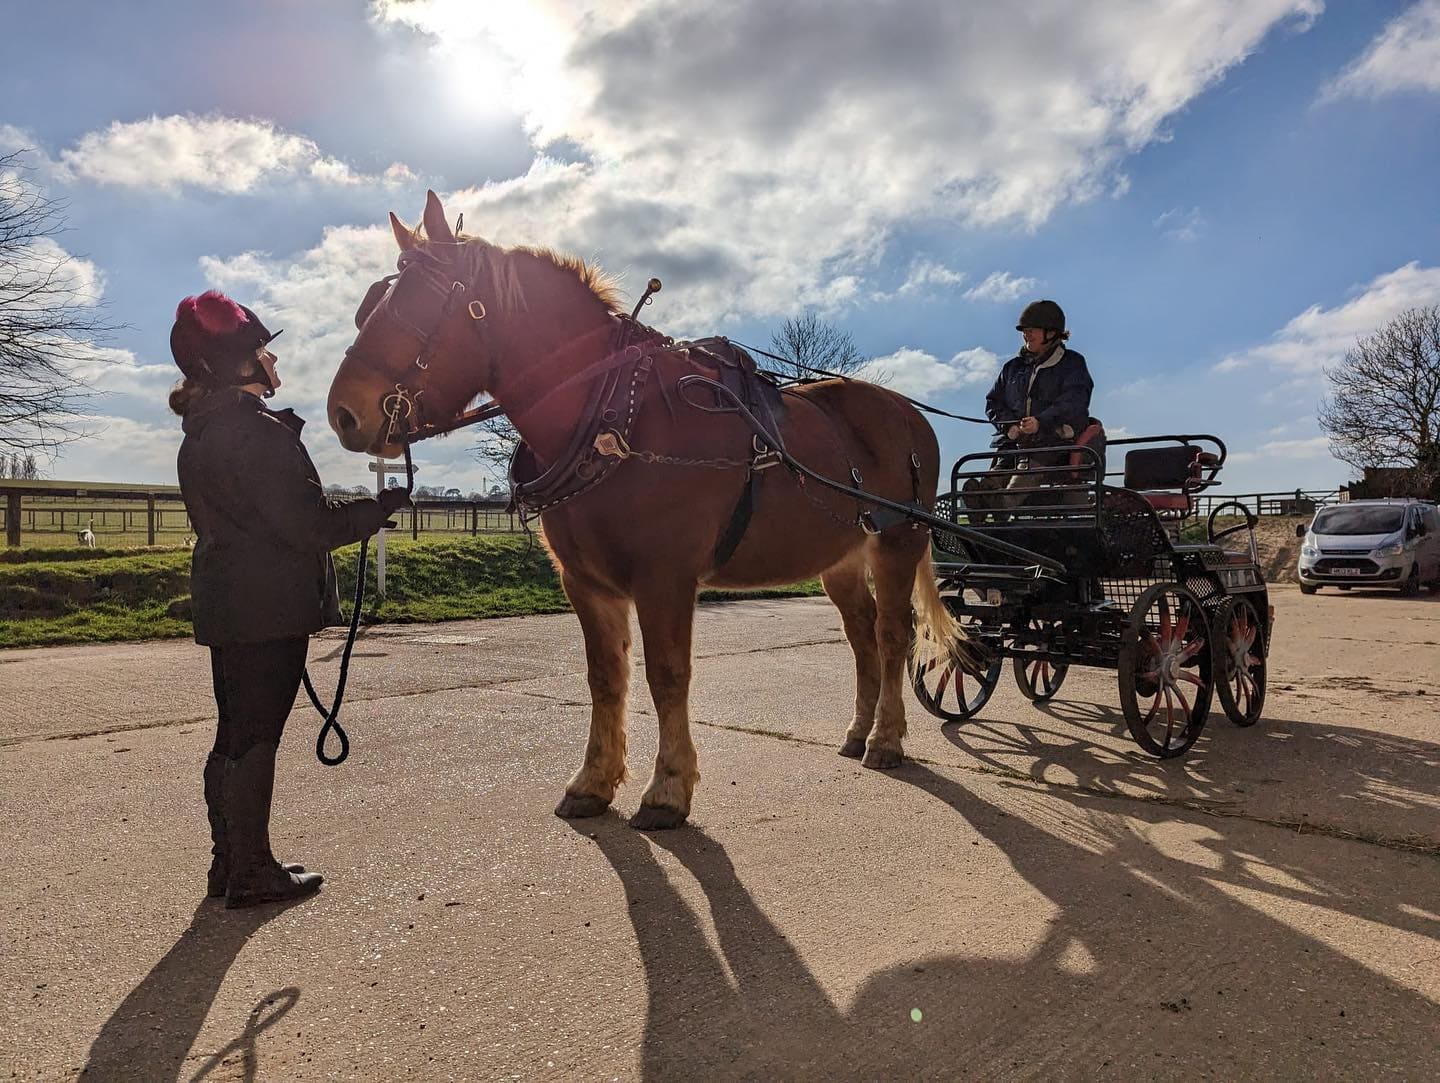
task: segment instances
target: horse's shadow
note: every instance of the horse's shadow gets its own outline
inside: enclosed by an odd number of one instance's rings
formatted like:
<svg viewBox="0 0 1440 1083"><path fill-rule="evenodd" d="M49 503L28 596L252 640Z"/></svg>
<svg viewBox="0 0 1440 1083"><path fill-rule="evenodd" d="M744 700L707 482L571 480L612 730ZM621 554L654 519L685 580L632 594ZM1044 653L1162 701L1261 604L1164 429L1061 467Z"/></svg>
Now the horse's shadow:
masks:
<svg viewBox="0 0 1440 1083"><path fill-rule="evenodd" d="M1276 916L1272 907L1297 904L1400 929L1429 940L1440 931L1432 910L1363 888L1330 867L1338 841L1324 840L1319 852L1291 844L1275 830L1187 811L1061 790L1048 792L1020 817L938 771L911 762L891 776L951 810L957 819L938 826L931 859L963 859L973 841L999 846L1020 885L956 898L931 937L903 913L893 914L894 933L919 941L915 955L865 976L849 1006L836 1005L800 953L752 897L720 842L693 827L646 839L611 815L588 825L623 884L647 979L648 1005L641 1066L644 1079L980 1078L1082 1076L1104 1073L1184 1074L1186 1063L1234 1078L1263 1063L1284 1063L1284 1036L1301 1024L1321 1040L1298 1051L1332 1075L1355 1071L1353 1034L1422 1033L1436 1020L1433 1002ZM926 951L926 940L951 942L972 923L993 923L996 914L966 908L1006 905L1016 890L1027 933L1015 933L1020 955L1003 948L1004 935L973 954ZM853 924L847 899L806 898L806 905L827 907L820 920L835 935L895 958L884 931ZM714 924L715 940L662 863L654 848L668 851L699 886ZM1034 931L1048 901L1057 915ZM1168 849L1150 836L1183 840ZM932 865L916 856L915 877Z"/></svg>
<svg viewBox="0 0 1440 1083"><path fill-rule="evenodd" d="M86 1080L178 1080L186 1077L186 1061L229 969L254 932L285 909L283 903L230 912L212 900L199 903L190 923L173 946L111 1014L93 1043L79 1078ZM256 1037L286 1014L300 997L300 990L289 986L263 997L254 1007L241 1034L187 1077L193 1081L206 1077L238 1053L241 1073L246 1081L257 1078Z"/></svg>

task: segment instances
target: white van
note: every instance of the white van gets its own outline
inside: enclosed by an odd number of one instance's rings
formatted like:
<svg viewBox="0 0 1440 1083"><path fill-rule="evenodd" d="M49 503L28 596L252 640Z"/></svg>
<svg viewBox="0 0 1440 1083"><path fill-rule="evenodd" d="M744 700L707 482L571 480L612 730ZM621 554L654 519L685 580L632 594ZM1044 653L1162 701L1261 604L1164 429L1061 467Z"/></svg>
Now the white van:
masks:
<svg viewBox="0 0 1440 1083"><path fill-rule="evenodd" d="M1398 587L1406 596L1418 593L1422 584L1440 593L1440 509L1431 503L1414 500L1364 500L1338 503L1318 510L1309 527L1298 526L1295 533L1303 539L1298 565L1301 592L1313 595L1320 586Z"/></svg>

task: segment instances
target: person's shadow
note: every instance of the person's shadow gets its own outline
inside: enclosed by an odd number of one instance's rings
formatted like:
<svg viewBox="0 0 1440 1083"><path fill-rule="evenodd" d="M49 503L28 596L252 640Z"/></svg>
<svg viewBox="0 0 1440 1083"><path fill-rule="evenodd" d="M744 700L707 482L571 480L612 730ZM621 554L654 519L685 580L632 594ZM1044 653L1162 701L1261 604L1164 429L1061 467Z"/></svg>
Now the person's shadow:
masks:
<svg viewBox="0 0 1440 1083"><path fill-rule="evenodd" d="M225 910L222 902L203 899L178 941L125 998L103 1026L92 1045L80 1080L201 1080L233 1054L240 1054L244 1080L256 1079L255 1037L284 1016L301 996L294 986L271 993L255 1006L241 1035L189 1076L185 1075L186 1060L229 968L252 935L286 908L286 904L273 904L236 911Z"/></svg>

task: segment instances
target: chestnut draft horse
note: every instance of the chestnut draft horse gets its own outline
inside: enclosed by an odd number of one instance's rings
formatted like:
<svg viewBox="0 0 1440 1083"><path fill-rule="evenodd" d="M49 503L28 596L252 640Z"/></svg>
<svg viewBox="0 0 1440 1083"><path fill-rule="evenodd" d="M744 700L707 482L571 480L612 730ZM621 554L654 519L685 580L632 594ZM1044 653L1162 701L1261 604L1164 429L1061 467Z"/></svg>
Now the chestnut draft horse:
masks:
<svg viewBox="0 0 1440 1083"><path fill-rule="evenodd" d="M546 250L502 247L452 232L438 198L430 192L420 230L389 217L401 251L399 273L374 286L355 316L359 333L336 374L328 398L329 421L346 449L395 458L411 438L454 427L465 406L483 391L497 401L524 440L513 472L521 502L539 511L545 539L584 634L593 713L584 757L555 812L564 817L602 814L627 776L625 716L633 603L642 636L647 679L659 720L659 756L631 825L643 829L674 828L687 818L699 773L688 713L693 618L698 588L778 586L817 575L840 613L856 662L855 710L840 751L872 768L895 768L903 759L905 665L912 638L912 607L922 635L974 671L964 635L939 598L930 558L928 531L903 521L878 531L857 499L824 489L773 462L749 425L711 391L708 409L699 409L678 381L697 374L717 377L714 354L673 342L618 313L616 290L596 268ZM930 425L905 399L883 388L856 380L825 380L785 389L773 414L785 447L796 460L829 479L861 479L868 492L931 509L938 475L938 445ZM730 535L748 488L750 516L732 553L718 540Z"/></svg>

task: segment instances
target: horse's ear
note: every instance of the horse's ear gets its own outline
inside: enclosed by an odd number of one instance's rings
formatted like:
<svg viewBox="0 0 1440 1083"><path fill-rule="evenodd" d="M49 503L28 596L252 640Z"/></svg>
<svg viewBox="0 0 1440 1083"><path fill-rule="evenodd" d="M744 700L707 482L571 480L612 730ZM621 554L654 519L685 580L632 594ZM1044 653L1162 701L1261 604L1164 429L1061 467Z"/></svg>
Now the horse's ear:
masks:
<svg viewBox="0 0 1440 1083"><path fill-rule="evenodd" d="M456 239L447 221L443 207L439 198L433 190L427 190L427 197L423 220L426 237L430 242L455 243Z"/></svg>
<svg viewBox="0 0 1440 1083"><path fill-rule="evenodd" d="M394 213L390 212L389 217L393 233L398 245L402 251L407 251L415 247L417 243L414 231L403 223Z"/></svg>

